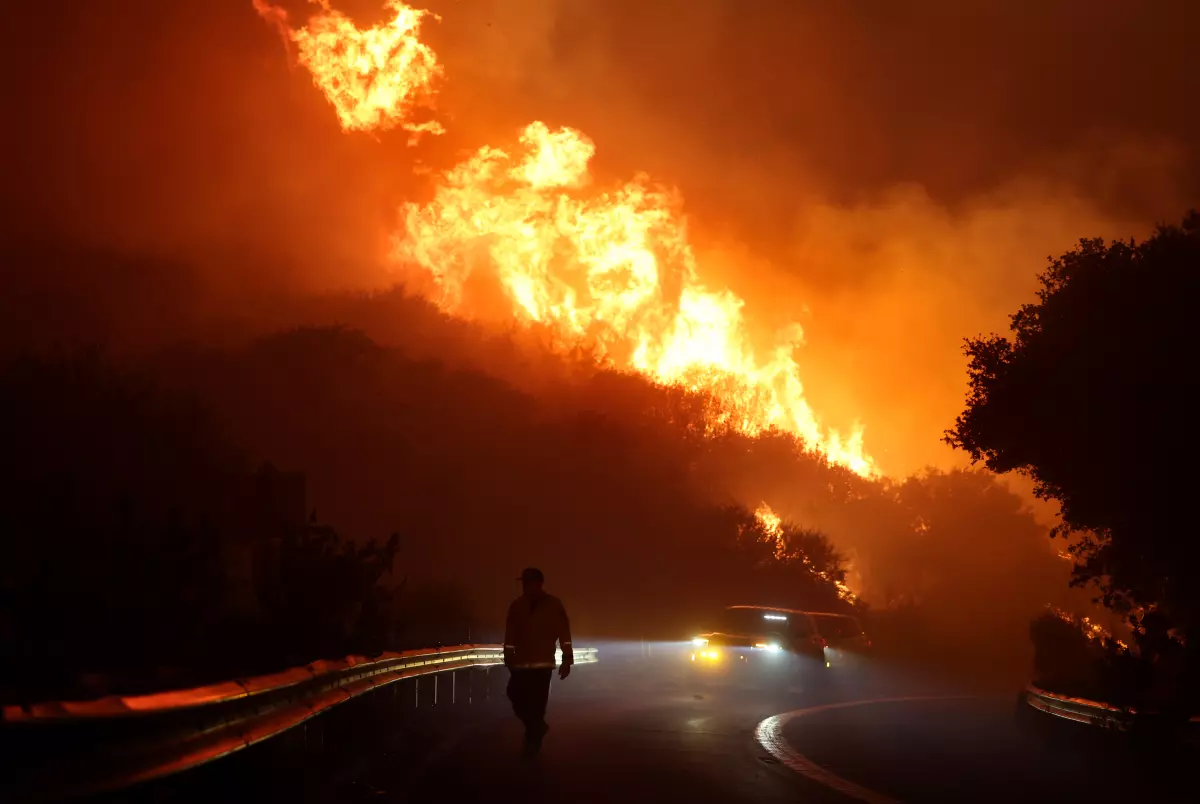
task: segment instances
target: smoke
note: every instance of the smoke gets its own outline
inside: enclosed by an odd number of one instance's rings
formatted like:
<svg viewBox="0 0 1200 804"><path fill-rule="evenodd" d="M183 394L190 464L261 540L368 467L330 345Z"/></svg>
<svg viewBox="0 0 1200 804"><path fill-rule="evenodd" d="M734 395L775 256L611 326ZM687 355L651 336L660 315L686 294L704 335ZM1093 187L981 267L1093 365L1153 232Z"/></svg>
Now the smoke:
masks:
<svg viewBox="0 0 1200 804"><path fill-rule="evenodd" d="M727 283L748 301L746 313L764 337L796 319L806 334L798 356L808 397L824 421L844 432L861 421L868 449L890 475L960 463L938 440L964 399L962 337L1006 327L1006 316L1029 297L1044 259L1086 236L1138 236L1200 198L1200 106L1188 103L1200 59L1190 41L1200 10L1187 0L1161 0L1148 9L1116 0L982 0L967 7L952 0L747 3L730 0L476 0L430 0L425 36L447 69L437 114L449 133L410 150L404 134L346 135L308 75L294 67L249 0L186 3L123 0L102 4L24 4L6 17L10 44L0 61L14 81L0 187L5 240L49 239L153 257L232 298L258 293L376 287L391 280L383 262L400 204L429 194L423 168L442 169L484 143L509 140L531 119L575 126L595 140L597 174L624 179L639 169L681 189L707 284ZM343 0L333 5L366 25L387 16L379 0ZM312 11L309 3L285 2L292 20ZM102 285L106 262L80 267ZM132 299L140 298L136 278L122 277Z"/></svg>
<svg viewBox="0 0 1200 804"><path fill-rule="evenodd" d="M779 299L801 298L806 301L805 328L810 335L801 357L808 394L816 410L858 417L867 425L866 440L887 474L904 476L928 466L951 467L963 462L940 438L962 408L967 389L962 338L983 332L1008 330L1008 316L1035 297L1036 277L1050 254L1060 253L1083 236L1142 236L1149 228L1140 222L1115 218L1069 188L1032 180L1017 182L970 200L955 211L937 203L918 185L897 185L870 202L848 207L815 202L798 211L789 271L774 280L771 294L763 293L751 302L779 317L786 312Z"/></svg>
<svg viewBox="0 0 1200 804"><path fill-rule="evenodd" d="M620 177L640 169L682 188L707 282L727 283L748 300L748 314L765 336L793 319L802 324L807 340L799 355L808 397L824 421L844 432L863 422L868 446L888 474L905 475L928 465L947 467L962 463L940 440L966 394L962 338L1007 327L1007 317L1031 296L1047 256L1068 249L1081 237L1138 238L1200 197L1200 166L1189 144L1200 139L1200 111L1170 99L1184 96L1200 65L1177 25L1200 14L1191 3L1160 3L1152 15L1119 2L981 2L965 10L947 0L903 4L804 2L754 5L718 0L655 3L526 0L473 4L470 15L444 2L439 46L452 76L446 106L500 137L534 115L581 128L597 141L597 171Z"/></svg>

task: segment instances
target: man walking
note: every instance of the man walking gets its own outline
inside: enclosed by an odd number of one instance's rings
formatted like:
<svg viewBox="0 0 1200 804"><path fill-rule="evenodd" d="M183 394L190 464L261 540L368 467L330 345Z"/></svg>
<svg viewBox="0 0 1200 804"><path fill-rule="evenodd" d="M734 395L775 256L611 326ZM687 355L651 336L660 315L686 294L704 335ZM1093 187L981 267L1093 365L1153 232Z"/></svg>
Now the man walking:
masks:
<svg viewBox="0 0 1200 804"><path fill-rule="evenodd" d="M525 746L529 752L537 751L548 728L544 719L555 661L556 643L561 646L562 660L559 677L565 680L569 675L574 661L568 616L561 601L543 590L544 576L537 568L526 568L519 577L524 593L509 606L504 644L504 661L510 672L507 693L515 713L525 726Z"/></svg>

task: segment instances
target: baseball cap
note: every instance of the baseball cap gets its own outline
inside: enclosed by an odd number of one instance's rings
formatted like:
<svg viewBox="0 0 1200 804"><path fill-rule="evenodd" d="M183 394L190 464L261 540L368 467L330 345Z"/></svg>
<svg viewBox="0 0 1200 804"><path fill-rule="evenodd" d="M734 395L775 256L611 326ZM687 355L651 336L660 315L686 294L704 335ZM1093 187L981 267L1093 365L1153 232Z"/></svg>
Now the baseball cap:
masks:
<svg viewBox="0 0 1200 804"><path fill-rule="evenodd" d="M516 580L524 582L527 581L537 581L544 582L544 575L540 569L530 567L524 569L521 574Z"/></svg>

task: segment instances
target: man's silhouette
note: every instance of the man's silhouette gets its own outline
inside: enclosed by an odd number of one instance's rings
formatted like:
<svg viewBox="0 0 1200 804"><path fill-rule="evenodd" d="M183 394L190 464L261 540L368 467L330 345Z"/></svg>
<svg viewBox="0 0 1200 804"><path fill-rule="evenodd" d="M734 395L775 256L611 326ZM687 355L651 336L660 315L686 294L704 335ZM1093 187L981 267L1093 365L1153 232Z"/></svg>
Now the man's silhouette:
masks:
<svg viewBox="0 0 1200 804"><path fill-rule="evenodd" d="M507 691L515 713L525 726L525 742L527 750L537 751L548 728L544 719L555 661L556 643L562 646L562 661L559 675L562 680L569 676L573 662L573 653L568 616L561 601L543 590L544 576L537 568L526 568L520 576L524 593L511 604L507 615L504 648L505 665L511 670Z"/></svg>

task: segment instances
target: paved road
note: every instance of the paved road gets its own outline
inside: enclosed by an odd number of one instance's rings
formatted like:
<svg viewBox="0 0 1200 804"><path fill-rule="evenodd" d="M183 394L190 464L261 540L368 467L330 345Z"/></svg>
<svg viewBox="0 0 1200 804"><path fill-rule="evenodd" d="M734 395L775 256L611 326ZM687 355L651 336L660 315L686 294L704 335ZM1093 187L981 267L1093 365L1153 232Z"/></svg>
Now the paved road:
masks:
<svg viewBox="0 0 1200 804"><path fill-rule="evenodd" d="M1021 728L1014 717L1014 691L1006 687L988 692L960 689L923 673L876 665L861 674L833 676L826 686L767 691L750 686L708 684L685 679L678 663L623 661L619 650L609 650L598 665L580 667L568 681L554 684L548 718L552 727L541 755L531 762L520 758L520 728L503 701L378 715L397 719L388 736L351 746L348 731L325 730L317 761L284 751L284 763L270 769L254 752L210 765L211 772L179 776L139 791L136 800L186 802L287 800L291 802L552 802L556 804L658 801L697 804L738 802L867 802L871 804L970 802L1095 802L1188 801L1196 798L1157 789L1163 776L1180 777L1170 757L1160 757L1157 771L1122 751L1105 751L1072 732L1035 733ZM947 691L970 697L944 698Z"/></svg>
<svg viewBox="0 0 1200 804"><path fill-rule="evenodd" d="M552 729L537 760L521 760L519 725L501 705L475 716L469 724L433 739L423 757L384 751L318 794L321 801L425 801L620 802L656 801L711 802L943 802L1184 801L1154 789L1157 776L1121 754L1108 755L1072 736L1032 734L1017 726L1011 694L935 699L927 696L947 690L917 675L884 668L816 690L765 691L685 682L673 673L643 674L602 664L587 668L554 688L549 717ZM773 754L760 740L764 720L780 741ZM772 722L772 715L797 713ZM919 700L894 700L915 694Z"/></svg>

